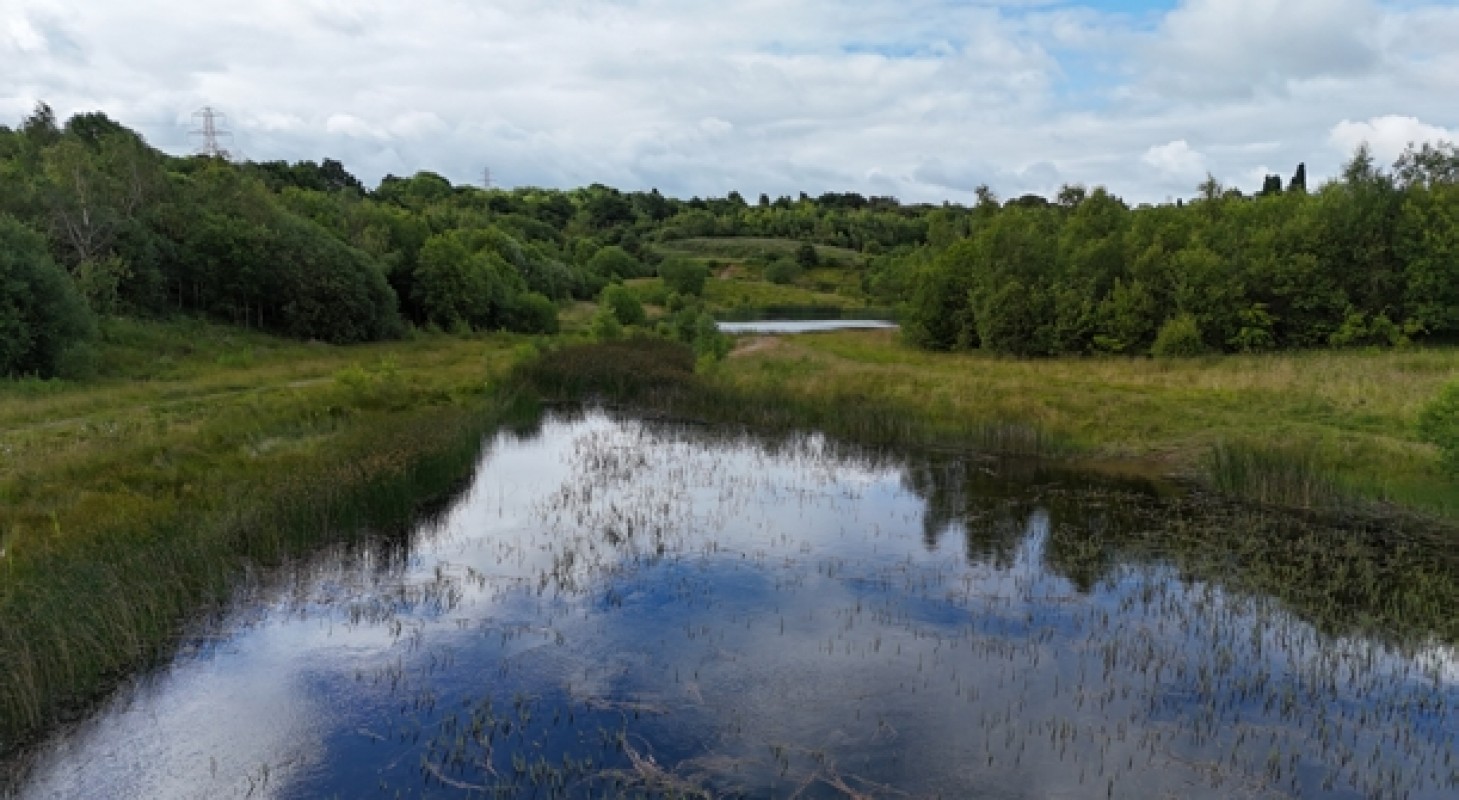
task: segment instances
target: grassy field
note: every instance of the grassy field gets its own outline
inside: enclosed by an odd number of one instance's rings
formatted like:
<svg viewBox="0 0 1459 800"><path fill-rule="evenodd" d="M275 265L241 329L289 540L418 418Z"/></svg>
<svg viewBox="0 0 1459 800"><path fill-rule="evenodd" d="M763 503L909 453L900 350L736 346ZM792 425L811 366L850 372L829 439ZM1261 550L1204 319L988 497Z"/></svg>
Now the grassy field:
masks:
<svg viewBox="0 0 1459 800"><path fill-rule="evenodd" d="M1016 360L977 354L928 353L905 345L894 331L840 333L777 339L745 339L712 379L739 393L776 392L817 407L846 407L870 402L930 420L1027 424L1048 433L1050 439L1065 442L1086 461L1203 478L1240 495L1292 505L1312 505L1350 494L1459 518L1459 489L1439 472L1436 449L1418 439L1414 428L1421 407L1459 373L1459 349L1324 352L1220 357L1187 360L1111 358Z"/></svg>
<svg viewBox="0 0 1459 800"><path fill-rule="evenodd" d="M783 256L794 256L802 242L791 239L751 237L700 237L662 242L655 246L664 254L673 254L695 259L728 262ZM820 260L826 264L860 268L865 257L857 251L845 248L823 245L814 245Z"/></svg>
<svg viewBox="0 0 1459 800"><path fill-rule="evenodd" d="M755 280L709 278L706 282L702 296L706 310L718 315L755 310L771 310L781 308L853 309L865 305L860 299L841 294L819 292L796 285L781 285ZM657 315L663 312L662 304L669 295L660 278L641 278L624 281L626 285L651 313ZM563 330L579 330L586 326L582 311L573 308L570 316L564 315Z"/></svg>
<svg viewBox="0 0 1459 800"><path fill-rule="evenodd" d="M778 285L763 280L763 264L777 257L794 257L802 242L789 239L741 237L675 239L654 246L661 254L684 257L709 265L713 272L703 295L712 313L745 308L802 307L848 308L864 305L866 300L861 284L864 255L852 249L815 245L821 265L803 272L792 284Z"/></svg>
<svg viewBox="0 0 1459 800"><path fill-rule="evenodd" d="M169 651L183 621L226 597L248 565L268 565L325 542L359 535L364 529L409 524L423 506L450 493L470 470L483 436L510 413L514 404L488 387L511 364L522 341L509 337L438 338L347 348L295 343L199 323L148 324L109 322L100 349L104 371L94 382L0 381L0 664L0 754L110 687L119 677Z"/></svg>

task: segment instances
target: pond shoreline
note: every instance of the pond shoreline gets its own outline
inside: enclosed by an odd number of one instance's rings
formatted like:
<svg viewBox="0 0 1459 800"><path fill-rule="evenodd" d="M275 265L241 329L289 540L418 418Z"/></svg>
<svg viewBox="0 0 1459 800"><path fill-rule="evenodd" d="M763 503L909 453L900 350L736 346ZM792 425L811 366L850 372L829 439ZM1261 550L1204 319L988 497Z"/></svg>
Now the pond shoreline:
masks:
<svg viewBox="0 0 1459 800"><path fill-rule="evenodd" d="M533 386L534 362L520 366L517 373L500 386L532 387L529 396L564 399L593 397L621 399L621 406L644 414L697 419L704 424L730 424L763 431L818 430L842 440L880 446L927 447L962 455L1001 453L1038 457L1077 465L1090 455L1067 441L1018 421L960 421L912 413L905 408L869 397L844 397L832 404L767 390L762 386L735 386L712 368L707 376L695 376L692 353L685 363L664 371L663 363L674 358L650 357L648 370L635 368L626 376L612 357L603 358L603 351L590 348L584 357L594 365L580 371L587 380L572 388ZM52 726L78 709L95 707L95 701L137 669L164 657L176 641L176 626L168 623L161 628L148 627L151 645L140 657L135 652L124 659L130 665L101 672L101 684L64 689L65 698L47 700L53 710L45 724ZM1405 538L1417 531L1425 537L1453 536L1451 524L1430 525L1428 519L1399 509L1374 506L1347 510L1298 509L1290 513L1318 520L1343 520L1374 532L1379 542L1386 528L1393 537ZM1157 459L1116 459L1100 456L1089 460L1113 465L1116 472L1135 464L1151 464L1157 473L1165 469L1182 485L1193 477ZM322 536L318 532L306 533L292 546L306 553L345 531L335 527ZM368 437L360 442L362 456L379 447L390 437L380 438L372 446ZM399 497L402 507L418 508L423 496ZM193 600L189 616L194 616L211 601ZM1279 502L1265 506L1281 514L1292 508ZM204 574L216 575L221 562L209 562ZM540 358L549 362L560 357L561 351L550 351ZM404 417L420 413L423 409L395 412ZM228 555L225 570L232 570L235 556ZM471 424L496 426L482 418ZM136 633L118 629L123 636L134 637ZM14 739L4 745L13 750Z"/></svg>
<svg viewBox="0 0 1459 800"><path fill-rule="evenodd" d="M327 628L305 624L306 629L344 628L347 642L354 640L347 632L361 624L365 628L393 625L391 619L415 619L405 627L407 631L418 625L439 631L422 639L394 635L385 638L382 657L364 661L361 667L369 675L373 669L390 678L392 685L400 668L391 665L395 657L388 654L401 649L431 655L428 663L406 669L404 676L415 676L411 681L427 681L425 686L435 687L439 645L431 645L431 636L461 640L461 626L448 624L450 619L460 616L460 600L445 600L456 591L452 586L458 586L470 597L480 596L490 609L505 596L514 596L517 590L539 585L539 580L527 580L524 585L518 579L504 578L501 588L473 594L470 588L474 583L456 583L470 575L496 573L493 564L517 562L518 556L510 556L506 562L499 561L504 555L541 551L545 556L557 552L558 548L583 537L581 544L600 543L599 537L608 535L606 551L579 548L579 557L587 558L589 553L600 553L585 562L569 559L564 562L559 554L542 562L549 584L558 586L544 606L549 609L568 603L550 616L544 633L536 634L535 623L522 629L525 637L542 639L542 644L530 646L526 651L509 648L491 658L508 658L513 653L556 653L566 644L570 651L591 660L601 657L594 648L583 644L594 630L604 630L605 623L569 624L582 614L592 619L657 619L660 613L688 614L690 619L701 619L693 609L700 607L707 610L728 602L729 608L738 608L739 593L721 594L730 588L744 585L744 578L735 576L765 568L776 576L774 597L822 597L831 589L857 587L854 603L831 615L824 624L830 627L816 635L805 629L807 649L814 647L821 659L831 659L831 667L846 661L836 657L845 639L850 670L816 671L814 686L839 680L856 680L877 662L873 655L884 640L898 643L895 654L888 650L880 658L881 663L888 659L906 668L890 674L910 678L923 672L923 657L942 652L941 659L927 662L927 670L938 673L940 663L944 664L939 675L957 679L961 671L973 668L983 659L1001 671L1011 653L1022 653L1025 641L1023 614L998 611L1004 608L991 594L986 600L982 592L1009 592L1024 598L1024 602L1049 594L1051 597L1063 598L1048 609L1037 612L1038 618L1058 619L1070 609L1086 606L1088 593L1094 596L1109 594L1112 598L1125 597L1127 600L1134 598L1134 608L1141 608L1139 587L1127 586L1128 575L1124 568L1115 566L1126 558L1136 564L1152 565L1157 575L1179 576L1182 583L1209 584L1236 598L1259 592L1260 595L1270 595L1276 601L1268 610L1265 602L1242 600L1229 620L1221 606L1183 601L1155 604L1156 614L1169 614L1158 609L1196 609L1193 614L1216 615L1193 630L1222 630L1222 626L1209 623L1222 620L1229 622L1247 613L1244 609L1249 602L1257 602L1258 616L1271 622L1271 615L1291 612L1315 625L1316 632L1308 632L1307 622L1294 629L1303 641L1309 641L1315 646L1327 641L1327 637L1375 636L1378 642L1364 646L1376 648L1375 652L1387 652L1381 642L1392 636L1396 646L1405 647L1403 642L1426 641L1428 638L1437 635L1440 641L1459 641L1459 631L1450 628L1442 612L1453 599L1444 594L1459 584L1445 577L1451 572L1432 573L1432 565L1422 553L1414 553L1415 560L1401 561L1395 567L1380 540L1351 540L1343 531L1327 531L1321 525L1311 527L1285 515L1203 496L1198 492L1161 493L1137 475L1105 485L1101 479L1093 488L1081 488L1084 474L1067 466L1062 458L1003 459L986 452L972 453L963 449L931 453L922 447L906 447L887 442L864 446L851 440L838 440L806 428L778 427L769 431L726 419L711 425L705 418L679 419L675 412L653 402L617 406L617 412L605 416L596 404L552 404L553 411L537 423L526 426L526 437L538 437L541 431L557 431L555 448L563 454L552 458L532 458L520 463L511 461L493 469L494 459L502 457L502 453L524 452L534 438L498 435L495 443L478 458L473 471L495 469L496 478L465 496L463 508L475 507L478 511L453 511L444 520L448 520L452 514L464 513L461 531L475 531L503 513L496 508L505 500L495 498L515 497L517 492L494 481L525 481L523 485L535 485L544 496L558 499L554 503L567 503L548 516L559 520L558 525L567 525L568 538L552 524L539 529L533 524L524 529L513 522L513 512L507 511L504 530L526 530L526 541L505 551L495 546L482 548L482 554L489 560L473 564L468 555L472 550L463 550L467 540L457 539L467 533L454 533L458 528L450 527L423 534L425 542L439 539L452 561L432 567L432 556L414 568L423 578L434 571L436 581L447 580L439 591L423 585L424 598L440 597L449 616L436 622L438 612L429 611L431 600L418 612L416 600L390 611L400 600L389 600L374 623L374 612L367 612L362 623L349 624L353 613L329 600L336 596L355 604L359 589L348 589L359 579L330 577L327 586L341 585L347 588L341 596L338 589L328 589L321 600L311 600L315 592L297 590L270 590L264 594L300 595L299 612L265 615L258 623L251 623L236 635L252 638L258 626L287 624L297 615L302 623L310 613L324 619L341 618ZM529 732L541 742L562 741L552 730L557 726L560 716L569 720L577 713L579 725L620 725L641 758L657 755L662 771L653 779L679 779L679 788L701 785L705 789L721 784L700 784L697 774L683 764L694 764L694 750L683 751L672 746L688 732L700 730L694 722L705 701L721 696L715 680L733 679L741 670L757 668L754 661L731 666L729 672L713 670L696 660L686 665L669 659L648 671L659 678L652 686L662 687L661 675L668 671L686 677L693 666L695 680L687 691L688 703L664 705L664 700L658 694L644 695L647 688L611 690L582 688L581 678L569 679L581 687L564 695L532 687L531 683L523 685L525 688L512 688L529 674L555 674L551 659L526 672L510 671L503 662L497 683L510 676L518 676L496 691L496 711L493 711L492 703L483 706L476 702L480 689L467 689L468 694L458 699L459 689L429 688L429 696L441 695L441 706L446 709L466 706L479 709L461 721L444 712L424 711L428 730L441 725L442 734L432 736L421 757L432 767L414 778L399 771L387 773L392 781L425 781L425 787L439 783L460 786L493 785L493 781L484 779L450 754L451 731L469 722L472 725L484 724L498 731L512 691L543 700L540 708L535 700L530 708L516 703L519 722L515 717L505 717L513 721L513 726ZM970 558L981 564L985 558L987 567L958 566L960 561L943 562L932 544L916 545L928 533L919 533L915 529L903 531L912 538L901 546L911 547L905 556L896 556L895 540L888 540L880 533L886 525L905 524L916 517L906 511L888 511L885 518L874 516L866 520L861 513L853 513L847 521L857 520L850 530L859 531L859 536L866 537L866 543L843 556L828 559L823 555L817 555L820 551L795 544L795 538L783 539L777 536L761 539L762 524L752 522L740 526L751 543L732 544L732 540L720 541L724 534L712 526L692 536L679 524L687 518L669 510L675 502L683 502L683 492L699 485L705 502L731 503L729 510L707 514L710 519L719 519L731 526L746 513L764 513L770 520L784 515L774 509L756 510L746 493L746 480L722 476L721 456L707 459L704 456L693 456L677 450L686 443L702 441L704 444L737 452L747 465L753 465L753 483L760 482L767 497L780 497L782 502L789 501L802 521L790 530L809 531L804 520L807 508L839 509L844 514L864 492L869 497L882 497L886 491L919 497L927 503L926 513L953 526L937 536L961 530L956 521L966 513L979 520L980 508L999 517L1011 514L1012 526L969 527L966 531ZM623 749L590 750L589 757L594 760L590 766L583 766L583 752L562 753L566 760L559 758L555 750L548 764L560 764L541 774L544 781L583 780L583 786L596 785L592 781L608 780L617 775L634 781L649 780L652 777L629 770L632 754L621 770L616 764L625 758ZM964 622L945 629L937 621L944 612L932 611L949 603L951 589L963 584L956 580L957 571L974 567L962 581L992 580L985 590L977 590L972 584L966 587L968 599L981 612L971 619L984 619L983 625L986 628L970 636ZM1016 682L1017 693L1007 699L1008 704L1016 702L1021 709L1030 697L1057 696L1060 679L1068 679L1066 670L1038 669L1041 654L1045 660L1053 657L1041 644L1020 657L1029 662L1022 667L1028 676L1043 674L1030 683ZM413 713L400 719L401 730L380 725L378 713L399 705L403 699L407 708L418 689L403 690L401 700L390 699L394 693L387 693L383 707L379 700L370 701L377 710L368 720L374 720L365 727L349 721L354 715L337 708L335 714L343 714L345 733L360 728L393 741L405 736L404 741L411 742L418 724ZM776 780L774 770L779 770L783 776L785 769L814 776L819 769L817 760L775 755L765 773L761 767L752 767L752 761L742 762L749 770L743 778L731 778L732 773L712 773L714 781L729 781L729 786L737 785L736 781L751 781L744 786L751 789L762 784L755 782ZM1005 558L1024 564L1024 558L1030 566L1050 560L1066 575L1060 581L1073 581L1077 592L1073 592L1064 584L1049 583L1047 578L1039 578L1033 585L1017 580L1012 585L993 577L986 570L1007 568ZM608 490L642 470L667 470L664 475L679 475L674 481L651 479L645 485L663 494L663 503L645 500L641 506L617 501ZM1351 574L1342 575L1336 572L1319 572L1314 577L1324 579L1306 585L1295 585L1287 578L1289 570L1318 553L1340 553L1338 560L1345 568L1358 567L1359 573L1372 576L1354 583ZM918 708L915 697L930 692L936 684L923 686L905 699L911 706L895 705L884 709L874 702L867 708L868 719L892 714L902 740L916 740L920 734L915 722L928 712L920 711L909 715L910 709ZM990 730L986 715L982 719L985 736L997 730L996 737L1001 741L1005 735L1035 745L1049 742L1043 715L1030 711L1028 724L1035 726L1026 730L1021 718L1016 726L1013 719L996 722ZM1408 689L1404 671L1397 669L1391 677L1383 671L1356 683L1362 692L1377 691L1399 698L1395 702L1413 702L1403 699L1410 690L1422 692L1421 688ZM764 746L748 747L758 742L760 734L745 736L746 725L733 719L720 723L732 734L731 743L743 739L743 744L731 744L724 756L742 759L759 752L761 755L755 757L755 760L763 759ZM1226 728L1229 711L1219 711L1203 724L1214 727L1205 736L1179 740L1183 747L1204 747L1210 739L1230 743L1241 723ZM1233 665L1216 672L1219 685L1243 698L1250 689L1247 658L1226 662ZM897 758L899 753L903 753L906 745L882 741L878 736L842 754L834 748L829 751L833 756L841 756L837 760L847 764L852 753L879 754L875 759ZM913 601L911 608L927 608L908 619L905 612L890 614L884 611L876 593L863 596L871 587L883 587L879 592L892 592L892 597L898 596L892 587L904 586L911 590L914 599L892 603L888 610ZM1138 645L1134 650L1121 647L1116 658L1129 661L1131 689L1148 691L1150 687L1139 676L1149 662L1130 656L1148 646L1148 641L1144 639L1127 642L1127 645ZM552 468L561 472L567 454L577 469L588 469L588 473L562 472L561 477L542 483L542 480L522 472L528 464L557 465ZM764 461L769 458L788 458L803 465L801 479L791 475L769 478L762 473L771 466ZM513 778L511 764L500 761L491 775L499 776L494 785L526 787L527 773L517 770ZM1000 496L994 486L1028 485L1030 494L1024 500L976 501L992 493L991 498ZM1091 624L1097 627L1102 616L1113 610L1101 611L1101 604L1089 605L1077 618L1083 620L1069 634ZM738 636L764 614L740 612L728 621L726 631L741 631ZM867 474L845 488L825 485L825 477L849 468L853 474ZM1155 709L1168 706L1167 712L1179 712L1183 719L1187 713L1205 719L1199 709L1187 709L1176 700L1154 696ZM748 554L777 541L786 551L783 556L771 554L746 563L734 553ZM1151 779L1140 771L1115 770L1127 792ZM1399 595L1372 583L1378 581L1386 584L1400 573L1395 571L1366 572L1367 569L1400 570L1410 583ZM808 753L816 741L770 738L772 753L777 742L791 754L803 749ZM1215 642L1220 648L1247 648L1252 646L1247 636L1217 634ZM280 765L272 779L289 786L304 778L292 766ZM813 547L841 547L847 536L846 524L837 535L833 524L827 530L830 534ZM1269 747L1264 740L1262 746L1241 755L1241 762L1258 769ZM1184 658L1182 638L1162 645L1159 659ZM182 670L187 686L198 680L211 681L212 671L188 668L185 660ZM487 615L488 632L500 627L499 616L509 620L517 618L508 610L474 612ZM340 752L337 758L370 758L370 764L379 764L378 757L364 754L374 750L359 751L359 744ZM617 711L611 711L604 717L603 710L619 707L655 709L640 721L638 713L623 716L621 723ZM1092 658L1096 674L1101 650L1082 656L1085 647L1063 650L1064 658ZM650 540L634 539L633 534L622 540L610 535L612 531L639 528L638 536L660 541L656 554ZM609 648L607 653L633 652L636 648L610 638L601 645ZM1188 655L1191 664L1206 664L1211 655L1203 645ZM1300 724L1301 716L1293 716L1284 710L1266 724ZM1326 739L1318 753L1340 755L1349 747L1339 741L1335 746ZM353 793L356 786L349 784L304 783L322 791L332 788ZM990 696L985 701L1001 709L1005 702L989 683L981 691ZM1233 705L1237 721L1260 711L1257 702L1256 709L1245 709L1245 700ZM232 775L235 787L241 787L238 766L224 762L223 778ZM779 702L764 710L770 715L765 722L772 731L782 724L773 709L781 706ZM197 780L208 782L207 771L198 772L196 761L168 768L175 771L184 766L197 774ZM1048 634L1027 631L1035 643L1042 643L1044 636L1063 629L1063 624L1052 623ZM915 642L938 641L937 648L914 658L912 654L919 652ZM531 599L519 609L544 608L540 593L530 591ZM527 739L501 738L500 747L528 747ZM966 694L960 691L948 697L970 704L978 702L977 693ZM576 434L576 444L562 440L562 429L582 429L586 433ZM1350 774L1363 777L1363 781L1387 780L1387 772L1370 776L1360 769ZM806 577L794 578L796 571L786 572L797 560L803 560ZM704 584L698 591L687 591L683 584L684 581L718 581ZM1428 792L1430 788L1420 772L1407 779ZM718 638L716 634L688 636L689 643L707 639L710 646ZM390 581L386 580L386 598L414 597L414 594L399 594L397 590L389 589ZM155 685L162 689L175 681L171 669ZM402 569L417 561L417 557L390 559ZM625 568L614 567L619 548L630 562ZM814 644L829 636L839 644L829 650ZM1193 589L1157 589L1161 597L1173 590L1177 599ZM653 514L644 516L646 508L662 509L665 518L656 522ZM59 774L65 786L64 773L56 773L56 765L53 759L47 773L54 782ZM490 771L494 749L488 746L482 754ZM799 630L810 619L788 614ZM351 664L359 659L364 659L363 653L347 649ZM691 726L685 731L668 724L676 718ZM245 754L253 752L246 747L247 737L238 740L239 747L235 749ZM1344 663L1364 664L1362 656L1348 656ZM1262 691L1280 699L1281 690L1272 686ZM1427 737L1436 735L1433 729L1417 728L1415 732ZM179 754L170 749L162 752L163 763ZM859 766L858 773L876 779L880 773L860 772L873 766ZM1077 773L1065 768L1065 778L1071 786ZM653 664L659 664L650 647L643 655ZM1343 542L1362 541L1363 550L1354 550ZM553 721L544 728L545 721L529 727L529 719L550 719ZM821 465L823 459L831 459L831 463L851 465L848 467L832 467ZM800 488L790 488L786 481L810 481ZM1304 698L1308 692L1317 692L1314 698L1329 690L1318 688L1302 690ZM1232 552L1243 553L1242 564L1231 562ZM845 615L860 622L855 626L849 626L840 619ZM1048 768L1058 770L1063 758L1049 761ZM946 658L962 664L949 673ZM940 740L943 747L958 744L958 738ZM607 587L589 588L600 578L607 581ZM311 567L300 570L305 578L320 568ZM1020 543L1027 537L1035 549L1025 552L1025 545ZM1212 796L1213 787L1202 786L1203 797ZM890 548L885 557L871 558L871 554ZM721 479L734 490L715 489ZM706 535L710 544L699 544L695 536ZM933 560L914 569L912 560ZM1210 589L1196 591L1196 597L1209 597ZM773 628L767 631L768 641L777 642ZM331 769L339 780L350 780L339 775L340 765ZM325 567L322 575L334 576L336 569ZM301 564L313 563L314 556L301 557ZM721 754L711 749L703 757L714 758ZM1305 752L1298 738L1293 752ZM958 602L948 606L948 611L962 610ZM864 617L861 610L864 599L870 605ZM137 713L146 718L157 712L145 710ZM1030 527L1026 532L1019 521L1027 518ZM973 541L989 540L973 551ZM1081 640L1075 634L1067 644L1073 646ZM905 574L909 568L918 576L914 581ZM379 570L371 567L365 574L379 576ZM977 725L963 735L976 737ZM504 648L515 636L502 636ZM1062 751L1062 745L1049 751L1051 757ZM690 627L713 624L708 618ZM451 664L457 656L438 656ZM698 467L688 468L687 473L681 473L687 464L699 463ZM1158 742L1171 734L1154 733ZM563 482L561 490L551 491L558 480ZM1349 773L1341 768L1330 775L1348 775ZM536 509L536 501L518 500ZM537 772L531 772L532 785L537 785ZM663 539L664 535L671 544L666 554ZM903 646L911 649L899 662ZM245 652L256 652L257 647L243 646ZM1137 702L1131 711L1138 713L1143 706ZM1281 786L1269 773L1265 780ZM414 580L403 581L403 586L415 586ZM698 654L701 644L688 645ZM1354 714L1335 708L1333 714ZM1356 623L1361 618L1371 618L1371 623ZM1267 647L1277 648L1278 636ZM579 565L563 573L564 565ZM312 665L308 672L314 675L319 668ZM465 558L465 573L461 564L451 565ZM1124 764L1123 755L1111 763ZM155 748L144 740L138 746ZM1213 785L1218 796L1221 780ZM952 643L951 650L943 650L943 644ZM556 630L557 644L554 646L552 630ZM675 679L673 686L681 685L682 677ZM358 679L344 681L346 684L358 684ZM1284 631L1293 623L1281 622ZM1444 569L1453 570L1459 566L1451 564ZM825 571L828 564L837 575ZM958 642L965 642L968 648L959 648ZM569 610L582 605L580 613ZM1233 753L1240 750L1240 742L1236 743ZM904 475L900 479L894 477L899 470ZM870 570L864 577L857 577L862 571ZM1318 757L1310 751L1304 758ZM566 730L576 730L570 721ZM958 536L945 541L960 542ZM1267 713L1271 715L1273 706L1267 705ZM1099 577L1101 573L1109 576L1108 581ZM865 697L856 702L858 705L866 703ZM642 788L653 789L652 781ZM371 602L362 608L376 608ZM669 631L677 626L669 624L665 626ZM1232 630L1246 630L1242 624ZM1438 734L1444 733L1440 720ZM487 638L495 642L495 632ZM463 642L477 641L467 636ZM784 675L773 668L771 674ZM1097 749L1088 756L1095 759ZM469 681L470 686L476 686L478 681ZM706 600L710 596L718 597L718 600ZM1356 608L1344 604L1356 602ZM487 649L495 654L495 645ZM273 652L275 648L265 648L265 652ZM734 648L736 652L743 649L744 645ZM479 485L483 479L480 475L476 479ZM1160 581L1172 580L1171 577L1160 578ZM343 670L343 677L348 675L350 670ZM320 762L321 767L334 762ZM294 681L283 681L285 687ZM1388 735L1381 731L1375 737ZM795 692L786 697L799 697ZM654 637L662 637L662 633L654 633ZM272 615L276 622L267 622ZM469 645L474 651L479 645ZM470 670L468 674L476 674L477 670ZM566 675L575 675L573 671L568 671ZM1433 698L1422 702L1433 703ZM314 774L316 769L303 774ZM435 700L430 701L435 709Z"/></svg>

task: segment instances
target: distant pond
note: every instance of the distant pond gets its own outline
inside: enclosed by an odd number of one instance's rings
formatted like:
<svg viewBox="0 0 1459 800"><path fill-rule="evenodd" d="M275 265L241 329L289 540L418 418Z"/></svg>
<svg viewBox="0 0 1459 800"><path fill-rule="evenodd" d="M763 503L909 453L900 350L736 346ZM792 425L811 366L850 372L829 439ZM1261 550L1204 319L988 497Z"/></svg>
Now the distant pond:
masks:
<svg viewBox="0 0 1459 800"><path fill-rule="evenodd" d="M719 330L729 334L787 334L821 332L841 330L885 329L895 329L899 326L894 322L884 320L864 319L818 319L814 320L770 320L748 321L722 321L717 323Z"/></svg>
<svg viewBox="0 0 1459 800"><path fill-rule="evenodd" d="M1335 572L1292 570L1303 591L1278 598L1263 581L1287 568L1234 512L1203 511L1136 481L1117 482L1031 464L931 453L890 453L843 446L816 434L774 437L590 413L547 418L536 431L500 435L487 444L470 488L440 516L366 547L332 549L245 592L228 618L193 637L171 663L127 687L91 719L59 735L40 751L19 797L739 797L1154 798L1158 797L1455 798L1459 786L1459 659L1444 632L1453 608L1388 623L1383 608L1347 607L1356 592L1316 592Z"/></svg>

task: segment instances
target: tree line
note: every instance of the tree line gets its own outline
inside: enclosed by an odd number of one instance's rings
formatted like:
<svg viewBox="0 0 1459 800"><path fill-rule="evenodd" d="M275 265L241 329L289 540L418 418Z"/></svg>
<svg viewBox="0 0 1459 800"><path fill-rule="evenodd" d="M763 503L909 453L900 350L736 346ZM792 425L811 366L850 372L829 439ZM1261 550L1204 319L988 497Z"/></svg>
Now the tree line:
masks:
<svg viewBox="0 0 1459 800"><path fill-rule="evenodd" d="M660 256L650 244L672 237L710 235L786 236L872 249L914 246L924 237L917 213L892 201L851 195L768 199L752 206L740 198L676 200L654 191L628 193L600 185L565 191L527 187L508 191L455 184L431 172L385 179L371 191L335 160L233 164L217 158L168 156L102 113L81 113L63 122L43 103L14 129L0 129L0 374L50 375L65 371L67 352L83 351L100 317L195 315L299 338L348 343L399 336L411 326L449 330L556 331L558 304L571 299L593 299L613 283L661 274L689 298L703 290L702 266ZM681 331L696 327L702 310L691 300L679 303Z"/></svg>
<svg viewBox="0 0 1459 800"><path fill-rule="evenodd" d="M1286 182L1272 175L1252 197L1208 179L1191 202L1133 208L1102 188L1063 187L1052 200L1033 194L1003 201L981 186L974 206L913 204L853 193L680 199L595 185L569 190L459 186L432 172L387 177L370 190L335 160L233 164L216 158L168 156L102 113L79 113L63 123L43 103L14 129L0 127L0 375L66 373L68 353L84 353L99 317L189 314L305 339L344 343L398 337L411 328L555 332L562 302L600 298L616 319L595 320L595 330L611 336L615 326L643 323L615 286L633 278L660 276L669 290L667 334L696 341L710 328L699 296L708 276L703 264L661 254L654 244L691 237L767 237L800 241L797 257L766 278L788 283L814 264L816 243L863 252L861 288L877 304L902 307L908 338L933 350L977 348L1019 355L1227 352L1459 339L1459 151L1449 144L1411 148L1390 168L1378 166L1366 148L1358 151L1339 177L1309 192L1304 168Z"/></svg>
<svg viewBox="0 0 1459 800"><path fill-rule="evenodd" d="M1208 178L1193 201L1133 208L1104 190L1065 189L1057 202L997 203L993 197L944 221L945 232L882 268L877 278L907 300L906 330L914 341L931 349L981 349L1023 356L1108 353L1175 355L1339 346L1392 346L1418 340L1459 340L1459 150L1451 144L1410 147L1389 170L1379 166L1366 146L1360 147L1338 177L1309 193L1303 167L1284 190L1278 177L1268 177L1261 194L1247 197Z"/></svg>

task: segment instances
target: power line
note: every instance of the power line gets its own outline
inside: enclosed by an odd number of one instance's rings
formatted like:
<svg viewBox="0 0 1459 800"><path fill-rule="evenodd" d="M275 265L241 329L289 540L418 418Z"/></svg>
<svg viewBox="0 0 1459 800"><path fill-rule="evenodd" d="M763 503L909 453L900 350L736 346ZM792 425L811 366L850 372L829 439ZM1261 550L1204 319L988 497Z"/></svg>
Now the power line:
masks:
<svg viewBox="0 0 1459 800"><path fill-rule="evenodd" d="M193 120L200 120L200 125L189 133L202 138L196 152L200 155L224 159L230 158L230 151L220 144L220 140L231 139L232 133L220 127L226 124L226 115L206 106L192 114Z"/></svg>

